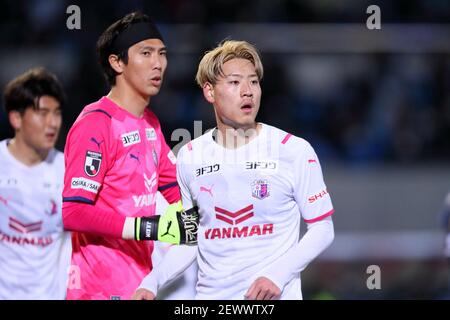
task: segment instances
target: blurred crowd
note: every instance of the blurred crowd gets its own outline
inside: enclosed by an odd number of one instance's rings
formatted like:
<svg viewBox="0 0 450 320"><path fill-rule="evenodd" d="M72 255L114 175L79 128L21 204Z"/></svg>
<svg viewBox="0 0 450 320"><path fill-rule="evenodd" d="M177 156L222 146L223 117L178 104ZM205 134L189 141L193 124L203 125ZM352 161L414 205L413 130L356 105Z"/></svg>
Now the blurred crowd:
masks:
<svg viewBox="0 0 450 320"><path fill-rule="evenodd" d="M277 126L309 140L322 158L346 163L447 161L450 157L450 52L410 53L375 52L362 54L322 53L281 53L261 50L266 73L263 82L263 98L259 120ZM68 93L68 103L64 111L64 127L58 146L62 150L67 131L84 105L108 92L95 55L95 43L101 31L115 19L134 9L140 9L149 14L170 34L170 28L181 24L201 26L195 38L186 40L193 46L188 50L177 48L178 41L168 39L169 55L169 69L161 94L154 99L153 107L165 124L166 139L170 142L170 134L175 128L185 128L193 132L193 120L203 120L203 131L213 126L214 120L194 81L199 56L219 40L210 30L213 25L221 23L364 23L368 1L271 1L186 1L180 0L158 1L16 1L2 1L0 32L0 84L2 88L8 80L32 66L43 65L57 74ZM383 22L408 23L448 23L450 19L450 3L443 1L377 1L382 11ZM66 7L76 3L81 9L81 30L69 31L66 27ZM0 138L10 135L4 111L0 115ZM178 141L171 141L174 146Z"/></svg>

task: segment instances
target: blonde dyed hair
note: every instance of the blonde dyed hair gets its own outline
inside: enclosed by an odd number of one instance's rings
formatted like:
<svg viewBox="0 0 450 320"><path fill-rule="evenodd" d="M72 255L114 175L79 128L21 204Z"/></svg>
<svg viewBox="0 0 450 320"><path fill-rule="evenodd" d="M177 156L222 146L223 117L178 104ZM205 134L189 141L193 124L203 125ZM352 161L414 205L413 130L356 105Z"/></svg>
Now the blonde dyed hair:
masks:
<svg viewBox="0 0 450 320"><path fill-rule="evenodd" d="M225 76L223 72L223 64L233 59L238 58L249 60L254 65L258 79L261 80L263 76L263 68L260 56L258 50L251 44L245 41L228 40L224 40L215 48L204 55L200 62L196 76L196 82L202 89L206 82L215 85L220 76Z"/></svg>

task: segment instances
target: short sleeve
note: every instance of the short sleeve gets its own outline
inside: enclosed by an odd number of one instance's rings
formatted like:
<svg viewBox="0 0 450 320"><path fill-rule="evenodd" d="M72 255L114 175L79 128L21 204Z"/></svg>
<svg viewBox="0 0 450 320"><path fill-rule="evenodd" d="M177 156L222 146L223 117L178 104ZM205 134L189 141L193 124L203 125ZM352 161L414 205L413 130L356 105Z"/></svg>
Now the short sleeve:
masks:
<svg viewBox="0 0 450 320"><path fill-rule="evenodd" d="M295 174L294 183L294 197L300 209L304 221L308 223L312 223L323 219L328 216L332 215L334 211L330 196L324 181L322 171L319 160L314 150L311 145L307 143L301 155L294 163L294 169Z"/></svg>
<svg viewBox="0 0 450 320"><path fill-rule="evenodd" d="M72 127L67 137L64 154L65 154L65 174L64 179L63 202L81 202L93 204L102 186L105 175L108 169L108 165L113 157L113 152L110 148L110 132L111 120L107 114L97 112L93 112L76 121Z"/></svg>
<svg viewBox="0 0 450 320"><path fill-rule="evenodd" d="M180 193L177 181L176 172L176 158L174 154L167 144L162 134L161 135L161 151L159 165L159 174L158 189L169 203L173 203L180 200Z"/></svg>

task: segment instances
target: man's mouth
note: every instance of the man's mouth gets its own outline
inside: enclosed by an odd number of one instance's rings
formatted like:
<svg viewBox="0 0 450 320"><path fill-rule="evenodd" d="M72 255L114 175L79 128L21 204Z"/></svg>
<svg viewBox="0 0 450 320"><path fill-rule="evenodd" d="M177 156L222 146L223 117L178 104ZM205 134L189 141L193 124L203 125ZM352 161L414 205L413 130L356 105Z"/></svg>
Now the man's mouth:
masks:
<svg viewBox="0 0 450 320"><path fill-rule="evenodd" d="M56 133L47 133L45 134L46 138L51 139L55 139L56 137Z"/></svg>
<svg viewBox="0 0 450 320"><path fill-rule="evenodd" d="M241 110L243 110L245 112L251 112L253 108L252 104L248 103L246 104L245 104L241 106Z"/></svg>
<svg viewBox="0 0 450 320"><path fill-rule="evenodd" d="M161 83L162 78L160 76L156 76L152 78L151 79L151 83L155 86L159 86Z"/></svg>

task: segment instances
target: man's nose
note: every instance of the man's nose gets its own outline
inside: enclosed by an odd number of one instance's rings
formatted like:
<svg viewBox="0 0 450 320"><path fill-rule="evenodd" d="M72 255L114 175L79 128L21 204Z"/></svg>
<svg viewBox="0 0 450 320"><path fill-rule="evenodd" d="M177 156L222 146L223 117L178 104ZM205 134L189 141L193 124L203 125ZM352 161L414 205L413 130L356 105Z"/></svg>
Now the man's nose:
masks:
<svg viewBox="0 0 450 320"><path fill-rule="evenodd" d="M242 96L251 97L253 96L252 88L248 82L243 82L241 89L241 92Z"/></svg>

